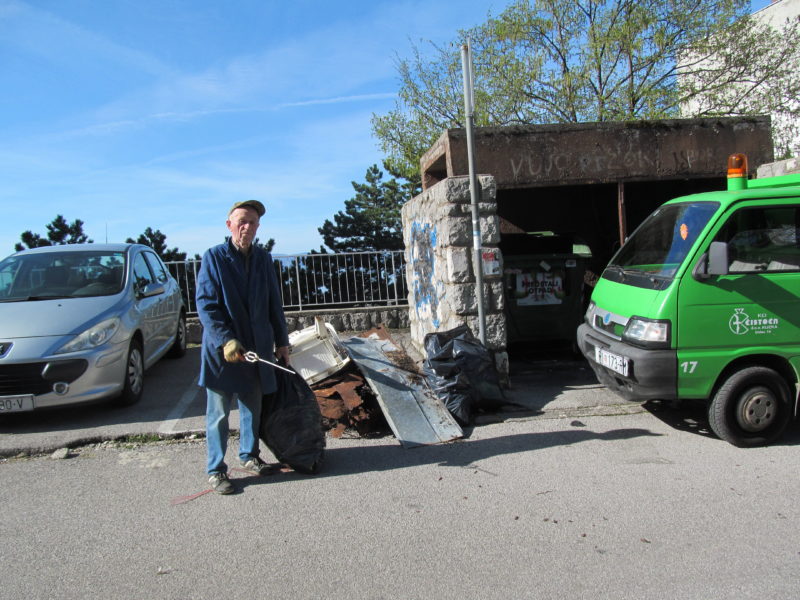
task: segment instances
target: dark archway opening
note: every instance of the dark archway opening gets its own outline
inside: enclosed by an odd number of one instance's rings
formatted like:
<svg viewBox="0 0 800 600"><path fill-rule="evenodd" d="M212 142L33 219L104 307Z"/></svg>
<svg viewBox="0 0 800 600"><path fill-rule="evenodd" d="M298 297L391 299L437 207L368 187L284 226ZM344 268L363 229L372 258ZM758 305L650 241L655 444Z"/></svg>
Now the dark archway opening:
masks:
<svg viewBox="0 0 800 600"><path fill-rule="evenodd" d="M497 190L497 212L501 219L501 249L504 261L503 283L510 355L530 351L532 341L537 351L570 347L574 342L574 333L584 314L595 281L620 245L621 231L629 235L656 208L670 199L694 193L724 189L725 179L710 178L574 185Z"/></svg>

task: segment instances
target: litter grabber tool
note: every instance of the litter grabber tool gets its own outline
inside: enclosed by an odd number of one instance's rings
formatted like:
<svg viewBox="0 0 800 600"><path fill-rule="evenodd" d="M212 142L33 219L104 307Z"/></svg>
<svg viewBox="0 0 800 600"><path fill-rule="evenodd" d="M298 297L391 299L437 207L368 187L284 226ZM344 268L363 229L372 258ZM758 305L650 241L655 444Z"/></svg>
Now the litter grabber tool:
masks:
<svg viewBox="0 0 800 600"><path fill-rule="evenodd" d="M257 353L253 351L250 351L243 354L246 361L251 363L262 362L267 364L273 367L293 374L295 372L290 369L281 366L277 364L267 360L260 358Z"/></svg>

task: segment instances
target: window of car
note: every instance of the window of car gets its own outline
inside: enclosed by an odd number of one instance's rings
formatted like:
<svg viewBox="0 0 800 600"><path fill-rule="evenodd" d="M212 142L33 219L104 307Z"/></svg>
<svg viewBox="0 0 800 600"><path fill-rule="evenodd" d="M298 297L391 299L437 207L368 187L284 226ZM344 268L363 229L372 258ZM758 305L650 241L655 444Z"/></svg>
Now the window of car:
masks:
<svg viewBox="0 0 800 600"><path fill-rule="evenodd" d="M20 265L20 260L7 260L0 263L0 296L9 296Z"/></svg>
<svg viewBox="0 0 800 600"><path fill-rule="evenodd" d="M155 281L150 269L143 255L140 252L134 259L133 265L134 287L134 291L138 293L142 292L147 285Z"/></svg>
<svg viewBox="0 0 800 600"><path fill-rule="evenodd" d="M100 250L75 251L55 249L44 253L33 252L16 254L0 261L0 301L20 301L110 295L118 293L122 290L125 261L124 252Z"/></svg>
<svg viewBox="0 0 800 600"><path fill-rule="evenodd" d="M168 280L168 275L163 264L158 256L153 252L147 251L143 253L157 281L161 283L166 283Z"/></svg>
<svg viewBox="0 0 800 600"><path fill-rule="evenodd" d="M728 243L729 251L729 271L734 272L767 272L796 271L800 270L800 206L775 206L771 207L743 208L733 214L717 238Z"/></svg>

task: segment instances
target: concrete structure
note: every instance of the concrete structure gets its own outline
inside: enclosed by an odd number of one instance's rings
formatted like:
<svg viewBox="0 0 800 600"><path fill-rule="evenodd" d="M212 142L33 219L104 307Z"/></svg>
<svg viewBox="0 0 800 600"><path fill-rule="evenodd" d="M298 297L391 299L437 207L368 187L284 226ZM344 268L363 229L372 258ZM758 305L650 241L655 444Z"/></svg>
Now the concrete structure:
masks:
<svg viewBox="0 0 800 600"><path fill-rule="evenodd" d="M585 263L589 272L599 273L630 231L661 203L677 195L723 188L728 156L735 152L747 153L752 166L773 161L769 116L748 118L695 119L624 123L590 123L499 128L475 128L475 157L482 189L480 205L487 344L495 352L502 372L507 362L506 301L503 286L503 255L519 251L520 243L510 244L513 232L556 232L591 248L592 258ZM423 192L404 206L402 215L406 249L411 339L421 349L426 333L444 331L466 322L478 335L475 267L472 263L472 230L465 130L447 129L421 160ZM532 236L516 236L527 243Z"/></svg>
<svg viewBox="0 0 800 600"><path fill-rule="evenodd" d="M760 178L769 177L800 173L800 158L792 158L765 164L757 166L756 178Z"/></svg>
<svg viewBox="0 0 800 600"><path fill-rule="evenodd" d="M472 222L469 177L460 176L448 178L409 201L402 209L403 230L407 256L407 280L409 284L409 321L412 341L417 349L424 354L424 337L427 333L450 330L466 322L476 337L479 331L475 268L472 262ZM482 175L479 179L481 187L479 207L480 213L481 242L483 251L484 303L486 346L495 352L499 370L504 374L508 372L504 310L504 296L502 287L500 253L498 249L500 238L500 224L496 209L496 188L494 178Z"/></svg>
<svg viewBox="0 0 800 600"><path fill-rule="evenodd" d="M476 160L479 172L490 174L495 178L498 190L564 185L684 179L718 178L724 176L727 156L734 152L745 152L755 164L772 161L769 117L685 119L631 122L616 122L476 128ZM424 190L446 178L468 174L466 136L464 129L448 129L420 160Z"/></svg>
<svg viewBox="0 0 800 600"><path fill-rule="evenodd" d="M497 209L503 223L503 231L556 231L577 236L591 247L599 269L603 266L627 236L628 232L664 201L683 194L716 189L723 185L728 155L742 151L749 156L751 166L771 162L773 155L769 116L746 118L690 119L621 123L588 123L499 128L476 128L475 152L478 172L493 175L497 188ZM423 190L446 178L468 174L465 131L458 129L446 130L421 160Z"/></svg>

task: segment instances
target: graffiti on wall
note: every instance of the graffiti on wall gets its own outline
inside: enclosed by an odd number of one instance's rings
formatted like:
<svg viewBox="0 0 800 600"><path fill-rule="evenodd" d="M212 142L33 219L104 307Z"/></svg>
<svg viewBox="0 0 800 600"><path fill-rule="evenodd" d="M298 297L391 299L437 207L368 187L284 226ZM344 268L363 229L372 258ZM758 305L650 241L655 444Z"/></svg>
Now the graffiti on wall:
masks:
<svg viewBox="0 0 800 600"><path fill-rule="evenodd" d="M440 323L438 312L438 295L436 290L435 271L435 256L434 252L437 242L437 229L429 224L422 224L414 222L411 228L410 256L413 276L412 287L414 292L415 308L419 320L428 320L437 328Z"/></svg>
<svg viewBox="0 0 800 600"><path fill-rule="evenodd" d="M672 173L686 173L717 168L713 161L716 159L713 149L682 149L663 155L653 150L632 146L624 148L604 148L593 153L579 154L573 151L523 154L509 157L510 173L514 181L525 180L551 180L565 177L606 180L611 176L649 175L665 172Z"/></svg>

